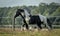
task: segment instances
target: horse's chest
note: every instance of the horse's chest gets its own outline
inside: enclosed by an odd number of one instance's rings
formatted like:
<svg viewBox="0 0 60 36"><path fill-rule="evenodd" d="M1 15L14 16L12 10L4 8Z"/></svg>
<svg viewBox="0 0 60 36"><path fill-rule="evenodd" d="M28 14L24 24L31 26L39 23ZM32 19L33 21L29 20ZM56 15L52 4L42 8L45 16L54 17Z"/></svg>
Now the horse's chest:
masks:
<svg viewBox="0 0 60 36"><path fill-rule="evenodd" d="M25 17L25 20L27 24L35 24L37 22L38 18L36 17Z"/></svg>
<svg viewBox="0 0 60 36"><path fill-rule="evenodd" d="M28 25L29 23L30 17L25 17L25 20Z"/></svg>

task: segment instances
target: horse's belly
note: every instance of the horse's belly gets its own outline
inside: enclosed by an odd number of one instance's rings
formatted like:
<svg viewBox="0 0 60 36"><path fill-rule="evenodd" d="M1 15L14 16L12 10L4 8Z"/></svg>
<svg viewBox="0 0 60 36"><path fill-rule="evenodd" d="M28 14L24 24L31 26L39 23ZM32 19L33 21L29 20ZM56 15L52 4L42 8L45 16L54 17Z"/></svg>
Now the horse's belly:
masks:
<svg viewBox="0 0 60 36"><path fill-rule="evenodd" d="M29 24L35 24L36 23L34 19L30 19L29 22Z"/></svg>
<svg viewBox="0 0 60 36"><path fill-rule="evenodd" d="M40 21L39 16L32 16L31 18L30 16L29 24L35 24Z"/></svg>

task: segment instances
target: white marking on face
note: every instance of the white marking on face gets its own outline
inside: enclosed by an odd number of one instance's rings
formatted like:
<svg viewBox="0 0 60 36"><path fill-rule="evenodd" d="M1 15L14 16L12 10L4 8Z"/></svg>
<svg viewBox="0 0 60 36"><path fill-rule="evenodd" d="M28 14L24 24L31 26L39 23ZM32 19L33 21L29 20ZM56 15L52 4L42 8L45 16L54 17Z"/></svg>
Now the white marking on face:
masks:
<svg viewBox="0 0 60 36"><path fill-rule="evenodd" d="M23 15L24 17L24 13L20 13Z"/></svg>

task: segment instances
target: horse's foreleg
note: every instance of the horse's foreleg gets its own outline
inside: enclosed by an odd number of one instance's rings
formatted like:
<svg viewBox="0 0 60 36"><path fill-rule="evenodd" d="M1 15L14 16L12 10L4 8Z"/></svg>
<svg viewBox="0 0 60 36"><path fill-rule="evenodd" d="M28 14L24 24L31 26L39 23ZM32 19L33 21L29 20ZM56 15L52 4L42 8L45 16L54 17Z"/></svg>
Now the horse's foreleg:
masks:
<svg viewBox="0 0 60 36"><path fill-rule="evenodd" d="M28 24L24 24L21 26L26 27L27 31L29 28Z"/></svg>
<svg viewBox="0 0 60 36"><path fill-rule="evenodd" d="M26 24L21 25L24 27L25 25Z"/></svg>
<svg viewBox="0 0 60 36"><path fill-rule="evenodd" d="M42 27L40 23L37 23L37 26L40 28L38 29L42 29Z"/></svg>
<svg viewBox="0 0 60 36"><path fill-rule="evenodd" d="M24 24L23 26L26 26L27 31L29 28L28 24L26 23L25 19L23 20Z"/></svg>
<svg viewBox="0 0 60 36"><path fill-rule="evenodd" d="M26 25L26 29L28 30L29 28L28 24L24 24Z"/></svg>

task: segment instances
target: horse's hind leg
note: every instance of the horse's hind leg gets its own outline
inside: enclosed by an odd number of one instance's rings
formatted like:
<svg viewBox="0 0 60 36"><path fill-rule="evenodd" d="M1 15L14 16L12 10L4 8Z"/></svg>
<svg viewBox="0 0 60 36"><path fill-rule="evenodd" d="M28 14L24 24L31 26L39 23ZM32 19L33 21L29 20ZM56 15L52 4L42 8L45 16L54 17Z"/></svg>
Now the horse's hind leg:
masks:
<svg viewBox="0 0 60 36"><path fill-rule="evenodd" d="M51 29L52 29L52 24L48 24Z"/></svg>
<svg viewBox="0 0 60 36"><path fill-rule="evenodd" d="M47 21L48 25L52 30L52 24L48 18Z"/></svg>

